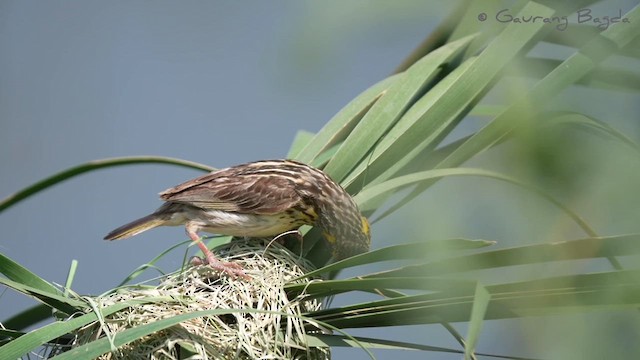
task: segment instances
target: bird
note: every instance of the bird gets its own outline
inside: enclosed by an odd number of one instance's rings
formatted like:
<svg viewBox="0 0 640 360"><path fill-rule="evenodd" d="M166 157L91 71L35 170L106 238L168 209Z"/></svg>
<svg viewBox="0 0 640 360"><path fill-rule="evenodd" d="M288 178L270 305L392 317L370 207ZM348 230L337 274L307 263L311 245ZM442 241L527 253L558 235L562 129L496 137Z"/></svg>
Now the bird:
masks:
<svg viewBox="0 0 640 360"><path fill-rule="evenodd" d="M294 160L279 159L250 162L214 171L163 191L159 195L164 204L152 213L115 229L105 236L104 240L116 240L125 239L159 226L184 226L187 234L203 252L205 262L214 269L231 277L250 278L239 264L218 259L201 240L199 232L249 238L275 236L297 229L303 225L319 226L335 260L339 260L369 251L371 242L370 227L366 217L362 216L353 198L337 183L321 170Z"/></svg>

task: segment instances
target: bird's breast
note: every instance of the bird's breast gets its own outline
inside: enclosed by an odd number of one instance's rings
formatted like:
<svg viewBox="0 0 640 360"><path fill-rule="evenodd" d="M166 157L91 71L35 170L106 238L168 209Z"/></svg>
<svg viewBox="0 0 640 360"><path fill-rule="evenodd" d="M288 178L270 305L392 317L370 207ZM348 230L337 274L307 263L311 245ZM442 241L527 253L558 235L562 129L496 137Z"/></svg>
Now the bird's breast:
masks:
<svg viewBox="0 0 640 360"><path fill-rule="evenodd" d="M252 237L264 237L278 235L287 231L299 228L301 226L310 223L304 219L293 217L288 213L263 215L259 214L247 214L221 211L217 210L210 210L201 212L197 219L190 220L199 223L201 229L206 232L235 236Z"/></svg>

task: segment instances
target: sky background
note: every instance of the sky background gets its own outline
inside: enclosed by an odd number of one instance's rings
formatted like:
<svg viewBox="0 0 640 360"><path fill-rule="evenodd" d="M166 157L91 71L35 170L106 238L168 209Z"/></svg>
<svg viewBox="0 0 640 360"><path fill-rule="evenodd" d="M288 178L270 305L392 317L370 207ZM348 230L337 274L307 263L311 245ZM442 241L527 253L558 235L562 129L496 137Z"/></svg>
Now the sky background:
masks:
<svg viewBox="0 0 640 360"><path fill-rule="evenodd" d="M187 2L9 1L0 1L0 167L0 198L56 172L95 159L135 155L159 155L187 159L220 168L248 161L284 157L297 130L317 131L357 94L385 77L421 42L450 10L454 2L403 1L400 7L384 1L209 1ZM182 228L159 228L126 241L106 242L101 239L109 230L153 211L160 203L156 193L201 174L197 171L163 165L138 165L102 170L63 183L5 211L0 217L0 251L50 282L64 283L72 259L80 261L73 289L80 294L99 294L113 287L138 266L186 237ZM373 227L374 249L396 241L400 236L413 239L424 236L424 228L435 228L427 237L460 236L495 238L511 236L508 229L457 228L445 225L461 221L472 224L485 223L476 211L489 204L483 197L469 207L467 201L452 199L443 192L428 194L420 201L429 202L448 201L449 210L425 210L420 227L406 226L417 217L411 206ZM353 331L360 336L386 336L438 346L458 347L445 331L435 326L392 329ZM490 349L496 338L501 342L501 351L526 356L530 350L519 341L520 328L505 320L481 338L481 348ZM0 321L34 304L8 290L0 295ZM335 349L335 358L368 359L361 350ZM160 263L169 272L180 265L183 256L177 255ZM399 352L397 359L422 359L425 353ZM435 359L458 359L458 355L430 354ZM487 184L486 193L505 192L503 188ZM541 320L532 319L528 326L535 329ZM383 359L392 353L376 352Z"/></svg>

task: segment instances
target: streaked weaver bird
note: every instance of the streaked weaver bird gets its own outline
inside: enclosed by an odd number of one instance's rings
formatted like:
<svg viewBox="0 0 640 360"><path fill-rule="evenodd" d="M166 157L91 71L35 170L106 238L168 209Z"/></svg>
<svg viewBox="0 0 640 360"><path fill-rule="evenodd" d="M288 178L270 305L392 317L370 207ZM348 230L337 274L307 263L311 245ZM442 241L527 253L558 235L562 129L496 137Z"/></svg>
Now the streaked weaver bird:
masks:
<svg viewBox="0 0 640 360"><path fill-rule="evenodd" d="M248 278L238 263L220 261L202 242L198 232L203 231L210 233L240 237L264 237L275 236L298 228L304 224L320 227L329 245L334 259L338 260L368 251L370 247L370 234L368 220L361 215L356 204L348 193L321 170L292 160L266 160L243 164L215 171L188 181L160 193L160 198L166 202L151 214L115 229L106 236L105 240L116 240L128 238L155 227L184 225L187 233L202 251L208 264L215 269L233 277L238 276Z"/></svg>

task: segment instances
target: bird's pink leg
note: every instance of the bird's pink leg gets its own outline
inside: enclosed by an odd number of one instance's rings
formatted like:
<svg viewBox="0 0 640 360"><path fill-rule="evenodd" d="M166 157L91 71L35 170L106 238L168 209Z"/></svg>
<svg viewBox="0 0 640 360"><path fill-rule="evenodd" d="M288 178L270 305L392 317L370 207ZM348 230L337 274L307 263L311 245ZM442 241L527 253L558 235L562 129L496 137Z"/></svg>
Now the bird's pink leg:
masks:
<svg viewBox="0 0 640 360"><path fill-rule="evenodd" d="M243 272L241 265L231 262L225 262L218 259L206 246L202 241L197 232L198 230L198 226L191 223L187 223L185 228L188 235L197 245L203 253L209 266L223 273L227 274L233 278L237 277L241 277L247 281L252 278Z"/></svg>

